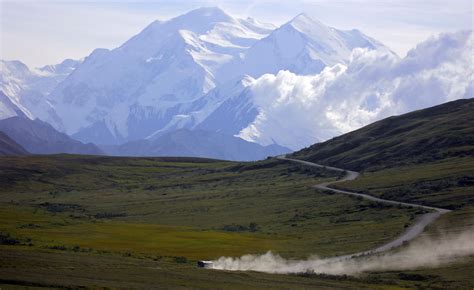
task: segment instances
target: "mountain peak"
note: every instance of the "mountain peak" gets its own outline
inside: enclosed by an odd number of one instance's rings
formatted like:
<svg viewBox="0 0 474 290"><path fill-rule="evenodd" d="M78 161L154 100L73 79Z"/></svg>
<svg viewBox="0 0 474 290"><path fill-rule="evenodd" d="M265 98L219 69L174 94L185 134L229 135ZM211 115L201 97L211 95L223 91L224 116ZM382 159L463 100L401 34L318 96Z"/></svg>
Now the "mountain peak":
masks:
<svg viewBox="0 0 474 290"><path fill-rule="evenodd" d="M301 21L313 21L313 20L310 16L305 13L301 13L297 15L291 20L290 21L290 22Z"/></svg>
<svg viewBox="0 0 474 290"><path fill-rule="evenodd" d="M300 13L287 23L287 24L292 26L297 29L303 31L305 31L309 29L314 29L318 27L324 29L328 29L329 27L323 23L319 21L312 18L306 14L304 13Z"/></svg>
<svg viewBox="0 0 474 290"><path fill-rule="evenodd" d="M202 7L191 11L176 18L174 19L184 19L182 18L200 20L204 18L205 19L212 22L225 22L233 20L233 17L228 14L224 11L218 7Z"/></svg>
<svg viewBox="0 0 474 290"><path fill-rule="evenodd" d="M217 14L225 14L227 15L222 9L216 6L212 6L208 7L202 7L192 10L187 14L192 13L200 14L205 16L209 16Z"/></svg>
<svg viewBox="0 0 474 290"><path fill-rule="evenodd" d="M191 11L163 22L159 21L155 21L149 25L138 35L143 34L145 38L158 38L160 39L164 37L162 33L176 32L182 29L189 30L199 34L204 33L214 27L216 23L225 22L235 23L237 20L223 11L223 10L217 7L203 7Z"/></svg>
<svg viewBox="0 0 474 290"><path fill-rule="evenodd" d="M42 67L36 68L37 73L44 73L63 74L69 74L74 70L82 63L83 59L77 60L69 59L65 59L65 60L58 64L51 65L47 65Z"/></svg>
<svg viewBox="0 0 474 290"><path fill-rule="evenodd" d="M2 70L6 68L15 69L25 71L23 70L28 70L28 66L22 62L18 60L4 60L0 59L0 63L2 66Z"/></svg>
<svg viewBox="0 0 474 290"><path fill-rule="evenodd" d="M236 20L221 9L217 7L201 7L165 21L156 20L150 24L137 35L123 44L126 46L132 39L154 39L158 40L165 37L163 34L175 33L179 30L183 29L192 31L199 34L211 29L217 22L235 22Z"/></svg>

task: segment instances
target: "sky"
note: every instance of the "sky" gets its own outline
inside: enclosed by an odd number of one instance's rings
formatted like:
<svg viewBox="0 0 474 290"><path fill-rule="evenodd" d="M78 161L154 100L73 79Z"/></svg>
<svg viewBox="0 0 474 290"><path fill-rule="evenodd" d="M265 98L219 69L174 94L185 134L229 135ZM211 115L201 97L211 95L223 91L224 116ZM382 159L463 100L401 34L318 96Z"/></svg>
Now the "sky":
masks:
<svg viewBox="0 0 474 290"><path fill-rule="evenodd" d="M42 0L31 1L21 0L0 0L0 59L19 60L32 67L58 63L67 58L79 59L88 55L96 48L115 48L137 33L154 20L166 20L200 7L217 6L233 16L241 18L251 17L260 21L272 23L278 26L290 20L298 14L303 12L315 19L339 29L358 29L388 46L402 57L418 43L436 34L474 28L473 0L289 0L174 0L133 1L107 0L98 1Z"/></svg>

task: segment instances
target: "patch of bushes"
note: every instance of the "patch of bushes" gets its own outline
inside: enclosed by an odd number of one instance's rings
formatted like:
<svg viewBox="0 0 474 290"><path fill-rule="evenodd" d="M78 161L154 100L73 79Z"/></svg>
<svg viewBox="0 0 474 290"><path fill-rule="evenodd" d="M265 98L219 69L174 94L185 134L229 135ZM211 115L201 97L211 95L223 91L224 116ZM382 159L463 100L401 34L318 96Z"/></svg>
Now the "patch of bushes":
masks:
<svg viewBox="0 0 474 290"><path fill-rule="evenodd" d="M125 217L128 215L125 213L116 213L106 212L102 212L94 215L94 218L99 219L107 219L121 217Z"/></svg>
<svg viewBox="0 0 474 290"><path fill-rule="evenodd" d="M149 185L145 187L144 186L144 190L150 191L154 191L158 189L158 187L154 185Z"/></svg>
<svg viewBox="0 0 474 290"><path fill-rule="evenodd" d="M310 216L306 213L300 213L296 212L289 220L289 222L294 222L303 221L313 218Z"/></svg>
<svg viewBox="0 0 474 290"><path fill-rule="evenodd" d="M394 207L392 206L394 205L381 202L370 202L368 205L369 208L378 209L388 209Z"/></svg>
<svg viewBox="0 0 474 290"><path fill-rule="evenodd" d="M62 245L53 245L55 246L50 246L47 248L54 250L66 251L67 249L68 248Z"/></svg>
<svg viewBox="0 0 474 290"><path fill-rule="evenodd" d="M174 261L177 263L183 264L188 262L187 258L182 256L177 256L179 257L174 257Z"/></svg>
<svg viewBox="0 0 474 290"><path fill-rule="evenodd" d="M266 162L262 162L242 163L237 165L230 168L229 167L229 171L234 172L240 172L254 170L264 169L268 168L272 168L281 164L284 162L276 159L267 159L270 160Z"/></svg>
<svg viewBox="0 0 474 290"><path fill-rule="evenodd" d="M247 231L250 232L254 232L258 231L259 227L258 226L255 222L251 222L248 226L241 225L232 223L233 224L228 225L224 225L221 229L224 231L233 232L243 232Z"/></svg>
<svg viewBox="0 0 474 290"><path fill-rule="evenodd" d="M46 202L44 203L39 204L39 207L44 209L50 212L54 212L55 213L73 211L73 212L77 211L81 212L85 212L85 210L82 206L75 204L71 204L53 203Z"/></svg>
<svg viewBox="0 0 474 290"><path fill-rule="evenodd" d="M23 224L18 226L18 228L23 229L33 229L40 228L40 226L35 224L29 223L27 224Z"/></svg>
<svg viewBox="0 0 474 290"><path fill-rule="evenodd" d="M318 177L331 177L335 176L335 172L326 169L325 167L321 168L313 166L309 166L301 164L297 164L297 165L290 166L287 170L289 173L296 172L307 175L307 176Z"/></svg>
<svg viewBox="0 0 474 290"><path fill-rule="evenodd" d="M10 234L6 233L4 233L0 232L0 245L17 245L21 243L18 239L11 237Z"/></svg>
<svg viewBox="0 0 474 290"><path fill-rule="evenodd" d="M401 280L418 281L423 281L432 280L436 278L436 276L430 275L424 275L408 273L402 273L404 272L400 273L399 272L398 276Z"/></svg>
<svg viewBox="0 0 474 290"><path fill-rule="evenodd" d="M291 274L298 277L311 278L315 278L327 280L344 281L350 281L366 283L370 284L374 284L383 283L383 281L377 277L369 276L364 276L358 277L347 275L335 275L320 273L316 273L309 271L306 272L293 274Z"/></svg>
<svg viewBox="0 0 474 290"><path fill-rule="evenodd" d="M341 217L336 217L330 218L330 222L333 223L344 223L353 222L357 222L361 221L361 218L350 218L343 216L339 216Z"/></svg>
<svg viewBox="0 0 474 290"><path fill-rule="evenodd" d="M334 191L328 190L322 190L318 189L316 190L324 194L329 195L334 195L335 193Z"/></svg>
<svg viewBox="0 0 474 290"><path fill-rule="evenodd" d="M82 252L91 252L94 250L90 248L82 248L79 246L68 247L63 245L51 245L53 246L48 246L46 247L47 249L63 251Z"/></svg>
<svg viewBox="0 0 474 290"><path fill-rule="evenodd" d="M391 199L396 198L400 200L409 200L418 195L430 194L432 193L450 189L450 188L461 187L474 186L474 176L459 176L461 177L446 178L434 180L423 181L387 189L383 192L382 198Z"/></svg>
<svg viewBox="0 0 474 290"><path fill-rule="evenodd" d="M74 252L92 252L92 249L90 248L82 248L79 246L74 246L71 250Z"/></svg>
<svg viewBox="0 0 474 290"><path fill-rule="evenodd" d="M347 171L345 170L341 172L340 172L337 177L337 180L343 179L347 174Z"/></svg>

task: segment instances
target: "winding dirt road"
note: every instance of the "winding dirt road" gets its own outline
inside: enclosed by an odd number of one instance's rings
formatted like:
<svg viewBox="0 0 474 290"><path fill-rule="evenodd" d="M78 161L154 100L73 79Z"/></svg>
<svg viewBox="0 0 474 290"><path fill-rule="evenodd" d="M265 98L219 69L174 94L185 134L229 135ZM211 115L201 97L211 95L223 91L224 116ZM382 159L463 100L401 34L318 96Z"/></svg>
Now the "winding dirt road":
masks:
<svg viewBox="0 0 474 290"><path fill-rule="evenodd" d="M340 172L344 172L347 174L342 178L335 181L317 184L313 186L315 189L327 190L338 193L360 197L375 202L418 208L419 208L431 211L420 217L397 238L381 246L371 250L343 256L337 257L342 259L351 258L359 256L383 252L400 246L404 243L413 239L423 232L426 226L434 221L443 214L450 212L450 210L416 204L396 201L378 198L370 195L332 188L329 186L342 182L356 179L360 175L358 172L346 170L340 168L325 166L310 162L296 159L288 158L284 155L276 157L278 158L276 159L289 161L309 166L321 168Z"/></svg>

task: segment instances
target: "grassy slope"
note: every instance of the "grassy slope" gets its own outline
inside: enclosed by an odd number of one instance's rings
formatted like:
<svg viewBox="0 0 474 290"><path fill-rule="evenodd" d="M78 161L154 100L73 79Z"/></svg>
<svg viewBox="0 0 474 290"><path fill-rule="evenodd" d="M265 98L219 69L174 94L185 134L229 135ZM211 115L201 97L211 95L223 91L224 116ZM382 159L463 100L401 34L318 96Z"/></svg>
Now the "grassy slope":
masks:
<svg viewBox="0 0 474 290"><path fill-rule="evenodd" d="M474 99L454 101L433 107L398 116L388 118L374 123L352 132L343 135L322 143L316 144L293 154L296 157L329 165L355 170L376 170L398 166L431 162L451 157L474 156Z"/></svg>
<svg viewBox="0 0 474 290"><path fill-rule="evenodd" d="M435 289L472 289L474 286L474 276L471 274L474 273L474 256L468 256L457 260L456 262L431 268L424 268L413 270L409 270L401 272L397 271L376 273L369 275L366 279L376 278L382 281L386 281L397 280L399 286ZM431 238L442 239L444 236L474 230L474 207L468 206L444 215L433 224L429 226L419 238L422 239L429 237ZM402 275L406 278L400 279Z"/></svg>
<svg viewBox="0 0 474 290"><path fill-rule="evenodd" d="M386 119L320 144L315 145L294 154L295 157L319 163L363 171L359 179L338 184L337 187L366 193L388 199L411 202L453 209L454 211L443 216L427 229L423 235L435 235L441 233L468 231L474 231L474 99L456 101L400 116ZM461 262L435 268L406 271L407 274L421 275L419 281L405 281L399 285L439 288L473 288L474 257L467 257ZM395 272L368 275L380 279L400 279L401 273Z"/></svg>
<svg viewBox="0 0 474 290"><path fill-rule="evenodd" d="M346 196L319 194L309 186L324 178L331 178L330 173L312 172L277 161L267 161L253 164L242 164L226 162L202 163L176 162L163 162L152 159L58 156L51 157L5 158L0 166L2 173L2 193L0 197L0 205L6 215L3 222L8 231L20 236L39 235L38 242L51 244L41 236L58 237L57 244L65 242L58 238L68 233L69 244L87 247L107 244L107 237L100 236L100 232L108 232L111 238L123 239L125 245L135 250L148 240L153 246L153 238L146 233L165 234L163 230L156 231L157 225L175 227L178 232L193 232L201 236L206 235L220 247L224 247L222 240L213 238L217 233L236 234L237 237L224 236L229 240L235 239L233 251L216 251L214 246L203 252L199 243L194 247L189 244L181 251L193 258L214 258L224 254L244 254L248 252L261 252L264 248L276 251L288 257L303 257L315 252L321 256L353 252L387 241L408 224L416 211L410 210L372 208L370 203L356 200ZM62 226L41 225L30 227L20 225L45 215L47 221L51 215L62 221L56 222ZM227 232L221 230L232 224L247 226L252 222L257 224L258 231ZM157 242L151 250L162 249L161 255L174 255L175 251ZM255 238L260 242L249 248L242 238ZM84 237L82 233L88 230L89 224L98 232ZM8 214L16 216L16 224L9 224ZM361 229L366 229L368 234L360 235ZM362 242L355 244L350 240L357 240ZM8 208L13 208L15 212L8 212ZM21 219L20 208L25 216Z"/></svg>
<svg viewBox="0 0 474 290"><path fill-rule="evenodd" d="M363 171L362 177L357 180L337 185L339 187L363 192L389 199L418 203L455 209L474 205L474 134L474 99L456 101L380 121L355 131L305 149L294 154L295 157L333 166Z"/></svg>
<svg viewBox="0 0 474 290"><path fill-rule="evenodd" d="M332 289L346 289L350 288L365 289L400 289L393 285L397 281L369 281L352 278L304 277L289 275L275 275L252 272L234 272L214 271L197 268L188 264L180 264L165 260L153 260L140 258L98 254L34 251L25 248L17 247L13 249L0 245L0 259L2 263L0 267L0 285L6 289L11 289L18 285L27 285L41 287L68 287L75 288L79 286L95 288L107 286L111 288L172 289L313 289L317 288Z"/></svg>
<svg viewBox="0 0 474 290"><path fill-rule="evenodd" d="M273 275L250 272L224 272L199 269L188 263L178 263L163 257L130 256L117 253L109 253L57 251L24 246L0 246L0 285L8 289L18 285L49 286L96 286L146 288L196 288L207 289L211 288L230 289L311 289L317 288L334 289L363 288L374 289L426 288L433 289L470 289L474 283L472 275L474 268L474 257L467 258L456 263L430 268L414 270L373 273L359 278L345 277L331 277L315 275ZM436 224L430 226L424 235L431 236L440 232L457 232L473 227L473 222L468 218L474 216L474 210L463 209L443 216Z"/></svg>
<svg viewBox="0 0 474 290"><path fill-rule="evenodd" d="M207 273L195 269L195 260L216 258L222 255L237 256L250 253L263 253L270 249L286 257L299 258L314 254L325 256L361 251L386 242L402 231L416 215L416 210L378 207L370 203L342 195L331 195L318 192L309 186L321 180L335 178L331 172L318 171L274 160L252 163L237 163L207 160L203 162L197 159L118 158L58 155L56 156L6 157L0 159L0 231L4 241L12 239L20 243L15 245L3 245L0 257L0 280L23 280L48 285L113 285L128 285L126 277L138 272L145 282L152 275L164 279L170 275L170 271L157 271L156 267L179 269L168 286L190 282L183 278L190 270L198 281L196 286L204 286L213 282ZM219 273L222 282L228 279L237 285L259 285L270 276L261 274L231 274ZM59 259L57 268L49 275L44 275L46 269L32 267L36 259ZM275 280L284 283L299 283L303 286L326 281L319 279L307 280L303 277L280 277ZM108 259L124 260L120 265L127 269L138 268L119 276L108 265ZM98 271L113 280L101 283L89 276ZM99 269L87 271L83 265L94 261ZM256 232L248 229L250 222L258 224ZM248 275L254 278L250 281L239 281ZM345 282L329 282L335 285L349 285ZM70 275L64 275L64 267L71 270ZM154 268L152 273L145 269Z"/></svg>
<svg viewBox="0 0 474 290"><path fill-rule="evenodd" d="M416 164L397 167L371 172L364 172L360 178L354 181L346 182L337 185L338 187L371 194L377 196L388 199L412 202L452 209L458 209L468 206L474 206L474 158L470 157L465 157L461 158L450 158L425 164Z"/></svg>
<svg viewBox="0 0 474 290"><path fill-rule="evenodd" d="M450 158L429 163L401 166L373 172L365 172L358 180L342 183L337 187L368 193L385 198L407 201L453 209L450 213L444 215L427 229L420 238L428 236L440 238L444 235L469 231L474 231L474 189L471 181L474 176L474 158L470 157ZM445 289L449 288L456 289L471 289L474 285L474 256L464 258L458 262L433 268L429 268L398 272L379 273L372 275L380 279L399 279L401 274L408 274L404 277L414 277L416 281L404 281L398 285Z"/></svg>

